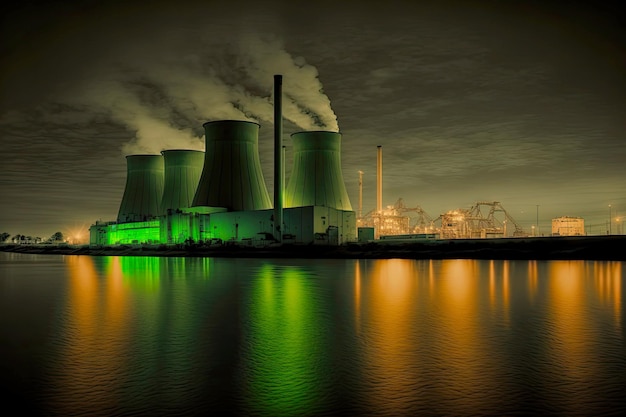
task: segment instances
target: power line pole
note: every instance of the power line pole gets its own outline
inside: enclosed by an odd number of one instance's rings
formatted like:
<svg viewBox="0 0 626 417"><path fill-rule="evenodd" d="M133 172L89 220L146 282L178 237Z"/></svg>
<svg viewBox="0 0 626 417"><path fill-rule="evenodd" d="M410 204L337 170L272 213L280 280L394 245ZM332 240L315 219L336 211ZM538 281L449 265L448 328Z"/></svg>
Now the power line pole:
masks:
<svg viewBox="0 0 626 417"><path fill-rule="evenodd" d="M539 205L536 205L536 229L537 237L539 234Z"/></svg>

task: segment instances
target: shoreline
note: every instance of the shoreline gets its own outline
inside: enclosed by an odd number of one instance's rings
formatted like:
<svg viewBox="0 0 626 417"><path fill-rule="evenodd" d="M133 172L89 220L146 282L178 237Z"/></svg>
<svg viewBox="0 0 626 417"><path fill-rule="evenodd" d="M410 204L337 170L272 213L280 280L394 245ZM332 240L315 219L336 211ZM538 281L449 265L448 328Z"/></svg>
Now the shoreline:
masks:
<svg viewBox="0 0 626 417"><path fill-rule="evenodd" d="M354 243L338 246L306 245L284 245L260 248L234 245L214 246L192 245L124 245L107 247L39 245L0 244L0 251L15 253L57 255L118 256L196 257L235 258L292 258L315 259L467 259L522 260L593 260L626 261L626 235L603 235L599 236L513 238L478 239L457 239L418 241L406 241L394 240L363 243Z"/></svg>

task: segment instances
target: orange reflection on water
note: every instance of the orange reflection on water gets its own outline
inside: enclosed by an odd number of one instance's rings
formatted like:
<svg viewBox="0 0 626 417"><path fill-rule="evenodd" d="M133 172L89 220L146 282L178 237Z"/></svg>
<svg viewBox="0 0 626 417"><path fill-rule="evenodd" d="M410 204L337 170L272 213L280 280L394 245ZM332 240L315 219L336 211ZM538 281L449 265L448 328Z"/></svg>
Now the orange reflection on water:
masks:
<svg viewBox="0 0 626 417"><path fill-rule="evenodd" d="M430 297L432 297L434 293L435 283L435 275L434 262L433 260L429 260L428 268L429 288L429 293Z"/></svg>
<svg viewBox="0 0 626 417"><path fill-rule="evenodd" d="M510 261L504 260L502 267L502 281L503 279L502 294L503 317L507 325L510 325L510 265Z"/></svg>
<svg viewBox="0 0 626 417"><path fill-rule="evenodd" d="M411 327L414 321L414 310L412 302L416 288L416 274L413 261L409 260L392 259L375 261L367 280L367 286L363 290L364 300L362 314L363 329L367 334L368 343L364 345L364 356L366 360L364 371L374 383L371 387L374 392L367 396L371 408L393 414L403 413L411 400L410 395L400 395L404 393L409 393L414 385L415 378L420 378L411 371L416 368L410 363L418 346L411 345Z"/></svg>
<svg viewBox="0 0 626 417"><path fill-rule="evenodd" d="M491 260L489 263L489 303L491 310L495 317L501 318L507 326L510 325L510 300L511 296L510 283L510 270L511 266L509 261L497 261Z"/></svg>
<svg viewBox="0 0 626 417"><path fill-rule="evenodd" d="M496 278L495 265L495 261L491 260L490 262L489 260L489 294L490 304L492 308L495 307L496 295Z"/></svg>
<svg viewBox="0 0 626 417"><path fill-rule="evenodd" d="M601 303L605 306L612 307L613 314L616 326L622 327L621 316L621 296L622 274L622 262L595 262L591 273L595 279L595 285L600 298Z"/></svg>
<svg viewBox="0 0 626 417"><path fill-rule="evenodd" d="M552 336L549 340L549 350L551 358L551 362L560 368L559 379L556 383L588 379L593 370L586 366L593 353L590 347L589 338L589 332L594 326L586 312L588 308L584 285L585 281L584 261L551 261L548 266L549 291L551 323L553 323ZM571 398L568 404L563 404L573 412L576 405L576 398Z"/></svg>
<svg viewBox="0 0 626 417"><path fill-rule="evenodd" d="M88 414L96 414L109 407L115 407L116 401L115 390L120 388L116 376L121 374L120 359L123 355L124 341L128 338L118 330L125 328L124 322L127 308L124 302L123 289L118 285L107 285L106 280L101 280L94 266L93 258L85 256L70 256L67 260L69 283L67 309L60 324L67 335L58 338L66 343L59 347L58 374L56 390L61 394L54 397L78 396L83 398L81 413ZM107 304L100 304L103 284L107 295ZM61 401L54 406L63 411L66 403ZM75 409L67 409L65 415L77 413Z"/></svg>
<svg viewBox="0 0 626 417"><path fill-rule="evenodd" d="M470 298L471 294L476 288L475 278L477 275L475 272L475 261L467 260L452 260L442 263L441 274L444 278L441 283L441 288L445 295L441 300L447 304L454 304L458 308L450 310L458 312L470 307L474 304Z"/></svg>
<svg viewBox="0 0 626 417"><path fill-rule="evenodd" d="M377 262L372 271L370 293L373 314L371 318L376 325L385 325L384 329L380 327L381 331L387 332L392 346L402 345L402 335L409 325L412 292L415 285L414 278L413 262L409 260L392 259L385 262Z"/></svg>
<svg viewBox="0 0 626 417"><path fill-rule="evenodd" d="M69 318L74 323L70 326L76 330L76 335L78 339L92 339L97 329L97 318L93 313L98 306L98 286L97 275L91 258L78 256L69 256L67 260L68 269L70 280L70 299L72 303L69 308L70 312ZM80 347L79 343L72 347Z"/></svg>
<svg viewBox="0 0 626 417"><path fill-rule="evenodd" d="M538 285L538 265L537 261L533 260L534 261L529 261L528 266L528 286L529 294L531 301L534 299L537 293Z"/></svg>
<svg viewBox="0 0 626 417"><path fill-rule="evenodd" d="M107 272L107 276L112 278L116 283L121 284L123 277L121 262L121 257L116 256L114 257L108 257L104 259L110 262L109 263Z"/></svg>
<svg viewBox="0 0 626 417"><path fill-rule="evenodd" d="M493 373L501 370L494 357L490 353L490 347L483 335L484 318L480 314L484 310L483 303L487 301L479 291L481 287L479 267L483 262L474 260L444 260L441 265L436 294L432 301L439 309L441 317L432 325L435 339L431 348L447 369L446 376L436 387L437 397L458 407L450 412L459 415L471 413L478 404L472 404L473 398L484 406L490 399L496 402L497 398L484 398L484 392L497 392L499 376ZM496 290L498 270L496 261L490 270L490 299L492 290L498 303ZM466 400L458 401L458 393L462 393Z"/></svg>
<svg viewBox="0 0 626 417"><path fill-rule="evenodd" d="M476 319L478 299L477 288L478 288L476 268L476 261L468 260L450 260L442 263L440 277L434 303L440 307L442 316L440 325L440 329L444 331L451 345L460 348L458 352L463 352L463 348L473 344L476 340L474 323Z"/></svg>

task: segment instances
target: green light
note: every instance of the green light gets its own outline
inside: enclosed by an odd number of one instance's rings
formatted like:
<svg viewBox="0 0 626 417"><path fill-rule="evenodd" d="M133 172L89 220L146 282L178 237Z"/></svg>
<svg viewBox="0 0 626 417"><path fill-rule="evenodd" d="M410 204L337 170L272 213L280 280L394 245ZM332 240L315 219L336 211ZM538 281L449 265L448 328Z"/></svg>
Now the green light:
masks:
<svg viewBox="0 0 626 417"><path fill-rule="evenodd" d="M318 371L324 369L323 338L324 333L319 318L321 311L315 303L316 298L310 277L295 269L285 269L266 265L260 271L253 283L249 316L251 320L246 337L250 339L243 344L249 346L250 351L244 364L244 371L246 375L249 405L253 410L274 416L287 415L298 415L305 410L311 411L322 399L321 389L323 376Z"/></svg>
<svg viewBox="0 0 626 417"><path fill-rule="evenodd" d="M127 321L127 346L133 350L125 354L124 359L142 359L125 365L146 376L135 380L119 394L123 402L127 397L132 404L136 403L134 399L154 390L156 386L165 387L174 380L191 389L197 389L194 378L197 366L192 352L197 348L197 327L201 324L190 307L193 289L188 286L185 273L187 265L194 260L182 258L135 257L123 256L119 258L122 281L129 297L126 302L129 307ZM176 389L160 389L159 393L163 402L173 409L184 409L188 399Z"/></svg>
<svg viewBox="0 0 626 417"><path fill-rule="evenodd" d="M103 238L104 244L112 245L119 244L160 243L160 224L159 220L153 220L152 221L125 223L108 225L105 230L105 238Z"/></svg>
<svg viewBox="0 0 626 417"><path fill-rule="evenodd" d="M198 227L194 227L194 217L193 213L173 213L161 218L160 242L164 243L173 244L180 244L184 243L190 239L197 242L200 239Z"/></svg>

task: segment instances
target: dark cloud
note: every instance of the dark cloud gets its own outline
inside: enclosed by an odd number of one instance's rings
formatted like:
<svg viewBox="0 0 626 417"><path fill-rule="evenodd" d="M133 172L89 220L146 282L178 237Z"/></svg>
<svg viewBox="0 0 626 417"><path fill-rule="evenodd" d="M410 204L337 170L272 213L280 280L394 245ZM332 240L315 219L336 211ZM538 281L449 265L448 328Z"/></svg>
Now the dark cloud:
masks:
<svg viewBox="0 0 626 417"><path fill-rule="evenodd" d="M0 137L4 159L0 173L3 200L0 227L12 233L51 234L63 224L115 218L125 182L125 153L156 152L168 147L203 149L203 122L221 119L251 119L261 123L260 156L268 188L272 189L272 75L284 74L286 133L323 127L343 132L343 170L348 190L356 209L358 170L364 171L364 212L375 206L376 145L384 145L384 205L403 198L408 205L418 204L434 217L447 210L467 206L484 199L498 200L521 222L534 223L534 207L540 203L546 224L551 215L581 215L594 224L606 219L605 207L612 204L618 212L626 209L626 181L623 115L626 111L626 53L621 25L625 22L615 3L509 2L483 1L293 2L139 2L93 1L21 2L8 7L0 24ZM291 169L290 143L287 137L287 176Z"/></svg>

